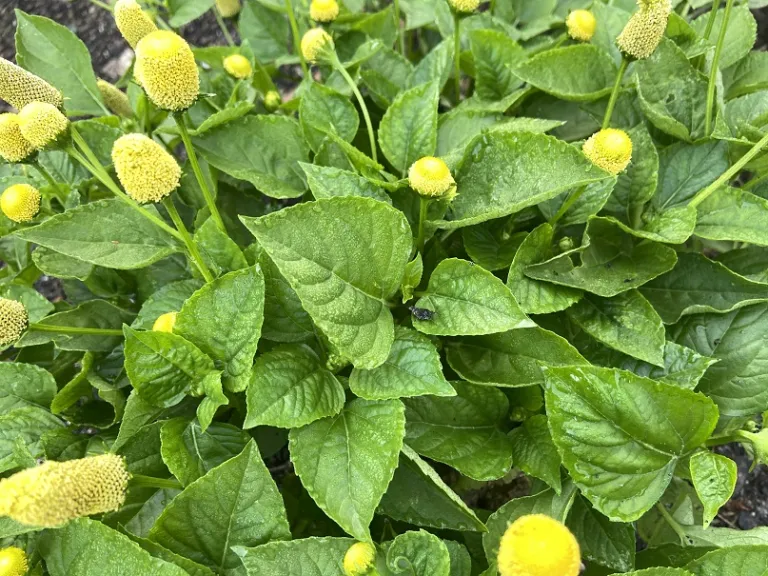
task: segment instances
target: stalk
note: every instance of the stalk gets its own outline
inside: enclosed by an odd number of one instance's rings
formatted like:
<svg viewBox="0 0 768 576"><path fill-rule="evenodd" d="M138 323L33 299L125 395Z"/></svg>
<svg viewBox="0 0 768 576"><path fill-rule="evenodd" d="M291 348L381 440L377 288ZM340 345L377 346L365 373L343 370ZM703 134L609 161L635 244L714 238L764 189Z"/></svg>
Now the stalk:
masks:
<svg viewBox="0 0 768 576"><path fill-rule="evenodd" d="M301 50L299 30L291 0L285 0L286 9L292 32L293 42L295 51L299 57L303 73L305 78L308 78L310 74L308 66Z"/></svg>
<svg viewBox="0 0 768 576"><path fill-rule="evenodd" d="M224 35L225 39L229 46L234 47L235 43L218 8L214 5L214 14L218 25Z"/></svg>
<svg viewBox="0 0 768 576"><path fill-rule="evenodd" d="M346 70L335 54L334 54L331 60L332 67L341 74L352 90L361 108L368 133L372 158L374 162L378 162L377 157L376 139L369 113L363 97L358 88L355 82Z"/></svg>
<svg viewBox="0 0 768 576"><path fill-rule="evenodd" d="M461 96L461 85L460 87L461 75L460 59L461 47L460 18L458 14L454 11L454 63L455 85L455 92L456 104L459 104Z"/></svg>
<svg viewBox="0 0 768 576"><path fill-rule="evenodd" d="M607 129L610 125L612 115L619 95L621 84L629 62L626 56L623 56L617 75L602 124L602 129Z"/></svg>
<svg viewBox="0 0 768 576"><path fill-rule="evenodd" d="M400 4L399 0L394 0L394 15L398 38L398 43L399 49L401 54L405 56L405 47L404 32L401 25L401 17Z"/></svg>
<svg viewBox="0 0 768 576"><path fill-rule="evenodd" d="M721 0L713 0L713 4L708 18L707 23L704 34L704 39L708 40L709 39L714 26L715 19L720 6Z"/></svg>
<svg viewBox="0 0 768 576"><path fill-rule="evenodd" d="M418 226L417 248L419 252L423 254L425 245L425 224L427 217L428 209L431 199L420 196L420 206Z"/></svg>
<svg viewBox="0 0 768 576"><path fill-rule="evenodd" d="M716 80L717 74L719 67L719 62L730 16L734 0L726 0L726 5L722 25L720 30L710 71L707 94L705 122L705 135L708 136L711 130L713 110L715 96ZM714 17L710 16L710 21L714 21Z"/></svg>
<svg viewBox="0 0 768 576"><path fill-rule="evenodd" d="M553 228L554 228L557 223L578 200L583 195L586 190L587 185L582 186L569 196L549 223Z"/></svg>
<svg viewBox="0 0 768 576"><path fill-rule="evenodd" d="M62 326L43 324L33 324L28 325L28 330L51 333L81 335L121 336L123 335L123 331L119 329L107 329L71 326Z"/></svg>
<svg viewBox="0 0 768 576"><path fill-rule="evenodd" d="M134 486L158 488L159 489L182 489L183 487L176 479L162 479L143 475L133 474L130 481Z"/></svg>
<svg viewBox="0 0 768 576"><path fill-rule="evenodd" d="M678 523L661 502L660 502L655 505L665 520L677 535L680 539L682 545L684 546L688 543L688 538L686 533L682 526Z"/></svg>
<svg viewBox="0 0 768 576"><path fill-rule="evenodd" d="M196 244L190 235L173 202L170 197L165 197L162 202L169 214L177 229L181 235L190 255L206 282L212 282L214 278L204 261L200 253Z"/></svg>
<svg viewBox="0 0 768 576"><path fill-rule="evenodd" d="M30 165L45 179L49 186L53 188L57 198L63 207L65 203L66 197L63 191L58 184L52 177L48 171L40 164L38 160L34 160Z"/></svg>

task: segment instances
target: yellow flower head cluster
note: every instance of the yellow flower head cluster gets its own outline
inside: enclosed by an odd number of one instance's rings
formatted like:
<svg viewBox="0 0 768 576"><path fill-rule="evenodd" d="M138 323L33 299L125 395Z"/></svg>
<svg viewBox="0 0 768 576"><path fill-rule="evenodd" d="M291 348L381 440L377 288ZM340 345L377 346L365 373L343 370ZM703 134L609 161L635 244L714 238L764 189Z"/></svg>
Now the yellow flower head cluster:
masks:
<svg viewBox="0 0 768 576"><path fill-rule="evenodd" d="M249 60L245 57L239 54L232 54L224 59L223 64L224 68L228 74L237 79L246 79L250 77L252 73L252 66Z"/></svg>
<svg viewBox="0 0 768 576"><path fill-rule="evenodd" d="M569 36L575 40L586 42L590 41L595 32L597 23L595 17L589 10L578 9L571 11L566 20L566 24Z"/></svg>
<svg viewBox="0 0 768 576"><path fill-rule="evenodd" d="M134 71L135 78L141 84L148 96L158 108L171 111L183 111L190 107L199 95L199 76L193 53L186 41L174 32L166 31L157 31L144 36L136 47L136 61Z"/></svg>
<svg viewBox="0 0 768 576"><path fill-rule="evenodd" d="M114 143L111 155L118 178L128 195L139 203L158 202L168 195L179 186L181 175L181 169L175 159L159 144L145 135L133 133L121 137Z"/></svg>
<svg viewBox="0 0 768 576"><path fill-rule="evenodd" d="M23 136L20 129L18 114L8 113L4 113L0 115L0 157L9 162L13 163L20 162L29 157L35 150L33 146Z"/></svg>
<svg viewBox="0 0 768 576"><path fill-rule="evenodd" d="M104 102L110 111L115 114L120 116L127 117L133 116L133 112L127 95L119 89L110 83L100 79L96 83Z"/></svg>
<svg viewBox="0 0 768 576"><path fill-rule="evenodd" d="M11 220L18 223L32 220L37 214L40 208L41 198L40 192L32 186L27 184L15 184L5 189L0 198L0 208L5 215Z"/></svg>
<svg viewBox="0 0 768 576"><path fill-rule="evenodd" d="M334 50L335 46L332 38L323 28L314 28L307 31L304 35L301 41L301 50L305 59L310 62L317 62L324 58L324 53L328 50Z"/></svg>
<svg viewBox="0 0 768 576"><path fill-rule="evenodd" d="M216 0L216 6L218 10L222 17L227 18L234 17L239 13L241 9L241 5L240 0Z"/></svg>
<svg viewBox="0 0 768 576"><path fill-rule="evenodd" d="M365 542L357 542L348 549L343 560L343 566L346 576L364 576L369 573L370 569L373 567L376 556L376 549L372 544Z"/></svg>
<svg viewBox="0 0 768 576"><path fill-rule="evenodd" d="M470 13L475 11L478 7L480 3L480 0L448 0L450 5L456 12L463 13Z"/></svg>
<svg viewBox="0 0 768 576"><path fill-rule="evenodd" d="M310 7L310 16L314 21L321 22L331 22L336 19L339 13L339 6L336 0L312 0Z"/></svg>
<svg viewBox="0 0 768 576"><path fill-rule="evenodd" d="M157 318L153 325L152 330L154 331L172 333L175 325L177 317L177 312L173 311L173 312L164 313Z"/></svg>
<svg viewBox="0 0 768 576"><path fill-rule="evenodd" d="M22 135L34 148L41 150L53 145L68 132L69 121L60 110L51 104L44 102L30 102L19 112L19 127Z"/></svg>
<svg viewBox="0 0 768 576"><path fill-rule="evenodd" d="M7 346L18 340L26 329L28 325L28 315L26 309L22 303L12 300L0 297L0 346Z"/></svg>
<svg viewBox="0 0 768 576"><path fill-rule="evenodd" d="M17 547L8 547L0 550L0 576L26 576L28 569L28 565L26 553L21 549Z"/></svg>
<svg viewBox="0 0 768 576"><path fill-rule="evenodd" d="M271 90L264 97L264 104L268 111L274 111L279 107L282 102L280 94L277 91Z"/></svg>
<svg viewBox="0 0 768 576"><path fill-rule="evenodd" d="M61 462L48 461L37 467L27 469L0 481L0 514L26 525L41 527L57 527L77 518L118 510L124 502L129 476L123 457L112 454L103 455Z"/></svg>
<svg viewBox="0 0 768 576"><path fill-rule="evenodd" d="M408 177L410 187L421 196L435 198L445 196L455 186L455 182L448 167L443 160L435 157L424 157L415 162L409 169Z"/></svg>
<svg viewBox="0 0 768 576"><path fill-rule="evenodd" d="M25 70L5 59L0 58L0 99L4 100L19 110L31 102L46 102L60 109L63 104L63 96L58 90L39 77Z"/></svg>
<svg viewBox="0 0 768 576"><path fill-rule="evenodd" d="M509 526L501 539L498 556L498 568L501 576L578 576L581 566L579 543L566 526L556 520L541 514L521 516Z"/></svg>
<svg viewBox="0 0 768 576"><path fill-rule="evenodd" d="M131 47L135 48L140 40L147 35L157 30L156 26L150 17L144 12L139 4L134 0L117 0L113 10L115 22L121 34Z"/></svg>
<svg viewBox="0 0 768 576"><path fill-rule="evenodd" d="M609 128L601 130L590 137L584 144L582 150L585 156L594 164L606 171L615 175L624 171L631 160L633 147L632 142L628 134L622 130Z"/></svg>
<svg viewBox="0 0 768 576"><path fill-rule="evenodd" d="M617 44L621 51L637 59L644 59L650 57L656 49L663 37L672 8L670 0L638 0L639 10L634 13L616 40Z"/></svg>

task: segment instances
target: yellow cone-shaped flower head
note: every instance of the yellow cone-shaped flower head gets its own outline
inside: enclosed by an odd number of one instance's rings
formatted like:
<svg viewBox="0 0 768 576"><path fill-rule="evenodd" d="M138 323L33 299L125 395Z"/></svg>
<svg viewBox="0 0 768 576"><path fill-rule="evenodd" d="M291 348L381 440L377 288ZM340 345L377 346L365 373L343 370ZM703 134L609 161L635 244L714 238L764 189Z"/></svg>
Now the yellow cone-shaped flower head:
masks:
<svg viewBox="0 0 768 576"><path fill-rule="evenodd" d="M239 54L235 54L228 56L224 59L223 64L224 68L228 74L237 79L246 79L250 77L253 72L251 62L246 57Z"/></svg>
<svg viewBox="0 0 768 576"><path fill-rule="evenodd" d="M595 17L589 10L578 9L571 11L566 20L566 24L569 35L575 40L587 42L592 38L595 32L597 23Z"/></svg>
<svg viewBox="0 0 768 576"><path fill-rule="evenodd" d="M39 191L31 185L25 184L15 184L5 189L0 198L0 208L5 215L11 220L18 223L30 221L36 216L39 211L41 200L41 195Z"/></svg>
<svg viewBox="0 0 768 576"><path fill-rule="evenodd" d="M42 79L5 59L0 58L0 99L4 100L17 109L20 110L29 103L37 101L46 102L60 108L63 103L63 96L58 90Z"/></svg>
<svg viewBox="0 0 768 576"><path fill-rule="evenodd" d="M115 114L120 116L127 117L133 116L133 112L127 95L119 89L110 83L100 79L96 83L104 102L110 111Z"/></svg>
<svg viewBox="0 0 768 576"><path fill-rule="evenodd" d="M139 4L134 0L117 0L113 11L116 25L122 35L132 48L136 48L139 41L147 35L157 30L157 28L150 16L144 12Z"/></svg>
<svg viewBox="0 0 768 576"><path fill-rule="evenodd" d="M118 178L128 194L136 201L140 203L158 202L168 195L179 186L181 174L181 169L176 161L161 145L144 135L140 134L128 134L115 141L111 155Z"/></svg>
<svg viewBox="0 0 768 576"><path fill-rule="evenodd" d="M634 13L618 37L616 42L621 51L637 59L645 59L653 54L663 37L672 8L670 0L638 0L639 10Z"/></svg>
<svg viewBox="0 0 768 576"><path fill-rule="evenodd" d="M18 114L8 113L4 113L0 115L0 157L9 162L14 163L23 161L33 153L35 149L23 136L20 129Z"/></svg>
<svg viewBox="0 0 768 576"><path fill-rule="evenodd" d="M234 17L239 13L241 9L241 5L240 0L216 0L216 6L218 10L222 17L227 18Z"/></svg>
<svg viewBox="0 0 768 576"><path fill-rule="evenodd" d="M301 50L305 59L310 62L317 62L325 59L326 53L335 49L335 46L332 38L323 28L314 28L307 31L304 35L301 41Z"/></svg>
<svg viewBox="0 0 768 576"><path fill-rule="evenodd" d="M509 526L501 539L498 556L498 569L501 576L578 576L581 565L579 543L566 526L556 520L541 514L521 516Z"/></svg>
<svg viewBox="0 0 768 576"><path fill-rule="evenodd" d="M443 160L435 157L424 157L417 161L410 167L408 175L409 184L412 189L422 196L435 198L445 196L454 186L455 182L448 167Z"/></svg>
<svg viewBox="0 0 768 576"><path fill-rule="evenodd" d="M317 22L331 22L336 19L339 13L339 6L336 0L312 0L310 7L310 17Z"/></svg>
<svg viewBox="0 0 768 576"><path fill-rule="evenodd" d="M0 515L5 515L20 523L41 527L58 527L76 518L118 510L124 501L126 489L130 476L126 469L124 459L113 453L62 462L49 461L37 467L27 469L0 481Z"/></svg>
<svg viewBox="0 0 768 576"><path fill-rule="evenodd" d="M154 331L171 333L175 325L177 317L177 312L173 311L171 312L165 313L159 316L154 323L152 329Z"/></svg>
<svg viewBox="0 0 768 576"><path fill-rule="evenodd" d="M456 12L463 13L470 13L475 11L478 7L480 3L480 0L448 0L449 4Z"/></svg>
<svg viewBox="0 0 768 576"><path fill-rule="evenodd" d="M26 309L22 303L12 300L0 297L0 346L7 346L13 343L19 339L28 326L28 315Z"/></svg>
<svg viewBox="0 0 768 576"><path fill-rule="evenodd" d="M28 565L26 553L21 549L17 547L8 547L0 550L0 576L23 576L27 574L28 569Z"/></svg>
<svg viewBox="0 0 768 576"><path fill-rule="evenodd" d="M199 76L193 53L186 41L178 35L169 31L156 31L145 36L136 46L136 61L134 72L136 78L154 104L159 108L171 111L182 111L190 107L198 97L199 89Z"/></svg>
<svg viewBox="0 0 768 576"><path fill-rule="evenodd" d="M280 106L282 102L280 94L276 91L272 90L267 93L264 98L264 104L267 110L271 112L275 110Z"/></svg>
<svg viewBox="0 0 768 576"><path fill-rule="evenodd" d="M372 544L365 542L357 542L348 549L343 560L343 566L346 576L364 576L369 573L370 569L373 567L376 556L376 549Z"/></svg>
<svg viewBox="0 0 768 576"><path fill-rule="evenodd" d="M609 128L600 131L591 136L584 144L582 150L585 156L594 164L606 171L615 175L624 171L631 160L633 147L632 142L628 134L622 130Z"/></svg>
<svg viewBox="0 0 768 576"><path fill-rule="evenodd" d="M59 109L47 102L33 102L26 105L19 113L19 125L22 136L34 147L39 150L54 146L58 142L68 133L69 121Z"/></svg>

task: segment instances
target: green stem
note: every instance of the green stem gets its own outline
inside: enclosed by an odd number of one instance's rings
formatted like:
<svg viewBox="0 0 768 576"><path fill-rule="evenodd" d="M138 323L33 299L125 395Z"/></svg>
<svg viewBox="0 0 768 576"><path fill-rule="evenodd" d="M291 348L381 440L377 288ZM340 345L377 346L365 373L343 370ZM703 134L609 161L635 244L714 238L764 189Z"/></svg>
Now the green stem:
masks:
<svg viewBox="0 0 768 576"><path fill-rule="evenodd" d="M295 53L299 56L304 76L307 79L310 75L308 66L301 50L301 42L299 30L291 0L285 0L285 5L291 28Z"/></svg>
<svg viewBox="0 0 768 576"><path fill-rule="evenodd" d="M174 204L170 197L165 197L162 202L177 229L181 235L190 255L206 282L212 282L214 278L204 261L195 242L189 233Z"/></svg>
<svg viewBox="0 0 768 576"><path fill-rule="evenodd" d="M118 329L107 329L71 326L62 326L43 324L33 324L35 323L29 325L28 329L33 331L66 334L96 335L109 336L122 336L123 334L122 330Z"/></svg>
<svg viewBox="0 0 768 576"><path fill-rule="evenodd" d="M197 156L193 147L189 133L184 122L183 113L174 114L174 118L179 129L181 137L185 147L189 161L202 192L212 217L219 228L226 233L226 229L224 223L216 205L214 198L200 167Z"/></svg>
<svg viewBox="0 0 768 576"><path fill-rule="evenodd" d="M761 176L753 178L744 184L742 187L743 190L752 190L760 184L764 182L768 179L768 173Z"/></svg>
<svg viewBox="0 0 768 576"><path fill-rule="evenodd" d="M717 73L719 69L719 62L730 16L734 0L726 0L725 12L719 33L714 55L711 65L709 76L707 95L705 118L705 136L709 136L712 124L713 109L714 105Z"/></svg>
<svg viewBox="0 0 768 576"><path fill-rule="evenodd" d="M66 197L63 191L47 170L40 164L38 160L36 160L30 163L54 190L56 197L63 207L65 205Z"/></svg>
<svg viewBox="0 0 768 576"><path fill-rule="evenodd" d="M761 140L754 145L752 149L741 158L730 168L725 172L715 181L696 195L690 203L691 206L696 207L709 197L713 193L722 186L726 184L743 169L743 167L753 159L768 143L768 132Z"/></svg>
<svg viewBox="0 0 768 576"><path fill-rule="evenodd" d="M620 92L621 84L629 62L626 56L623 56L618 71L612 92L608 104L602 124L602 129L607 129L610 125L612 115Z"/></svg>
<svg viewBox="0 0 768 576"><path fill-rule="evenodd" d="M394 15L398 36L398 44L400 52L405 57L405 47L404 32L402 29L401 17L400 4L399 0L394 0Z"/></svg>
<svg viewBox="0 0 768 576"><path fill-rule="evenodd" d="M749 441L749 433L743 430L737 430L731 434L709 438L706 442L706 447L714 447L732 443Z"/></svg>
<svg viewBox="0 0 768 576"><path fill-rule="evenodd" d="M341 74L352 90L362 111L368 132L371 149L371 156L374 162L378 162L377 157L376 139L369 113L363 97L358 88L356 83L343 66L338 57L334 55L332 62L333 67Z"/></svg>
<svg viewBox="0 0 768 576"><path fill-rule="evenodd" d="M417 249L423 255L425 243L425 225L427 217L429 204L431 199L420 196L420 205L418 226Z"/></svg>
<svg viewBox="0 0 768 576"><path fill-rule="evenodd" d="M236 102L237 102L239 89L242 83L242 80L237 80L234 85L234 87L231 94L225 107L228 107Z"/></svg>
<svg viewBox="0 0 768 576"><path fill-rule="evenodd" d="M495 14L496 6L497 3L496 0L491 0L490 4L489 11L492 16Z"/></svg>
<svg viewBox="0 0 768 576"><path fill-rule="evenodd" d="M554 228L557 223L578 200L583 195L586 190L587 185L582 186L569 196L549 223L553 228Z"/></svg>
<svg viewBox="0 0 768 576"><path fill-rule="evenodd" d="M90 0L92 4L93 4L98 7L102 8L110 12L111 14L113 11L113 7L99 0Z"/></svg>
<svg viewBox="0 0 768 576"><path fill-rule="evenodd" d="M678 523L661 502L660 502L655 505L664 519L678 536L681 542L681 545L685 547L689 541L686 533L682 526Z"/></svg>
<svg viewBox="0 0 768 576"><path fill-rule="evenodd" d="M455 94L456 104L459 104L461 96L461 67L460 63L461 53L461 43L460 18L458 14L454 11L454 64L455 86Z"/></svg>
<svg viewBox="0 0 768 576"><path fill-rule="evenodd" d="M720 6L721 0L713 0L713 4L708 18L707 23L704 34L704 39L707 40L709 39L714 26L715 19Z"/></svg>
<svg viewBox="0 0 768 576"><path fill-rule="evenodd" d="M218 25L224 35L225 39L229 46L234 47L235 43L218 8L214 6L213 10Z"/></svg>
<svg viewBox="0 0 768 576"><path fill-rule="evenodd" d="M149 487L163 489L182 489L183 487L176 479L162 479L143 475L133 474L130 481L134 486Z"/></svg>

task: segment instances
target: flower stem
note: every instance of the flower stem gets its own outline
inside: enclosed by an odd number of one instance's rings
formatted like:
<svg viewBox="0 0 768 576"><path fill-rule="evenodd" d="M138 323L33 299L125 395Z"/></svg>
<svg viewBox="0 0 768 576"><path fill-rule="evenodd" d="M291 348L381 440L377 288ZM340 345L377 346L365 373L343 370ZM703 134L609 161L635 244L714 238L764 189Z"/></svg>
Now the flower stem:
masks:
<svg viewBox="0 0 768 576"><path fill-rule="evenodd" d="M47 170L40 164L38 160L31 162L32 167L39 173L54 190L56 197L63 207L65 205L66 197L63 191Z"/></svg>
<svg viewBox="0 0 768 576"><path fill-rule="evenodd" d="M193 147L189 133L184 122L183 113L174 114L174 118L179 129L181 137L185 147L189 161L202 192L212 217L219 228L226 233L226 229L224 223L216 205L214 198L200 167L197 156Z"/></svg>
<svg viewBox="0 0 768 576"><path fill-rule="evenodd" d="M111 13L113 12L113 7L110 5L106 3L99 0L90 0L90 2L96 6L108 11Z"/></svg>
<svg viewBox="0 0 768 576"><path fill-rule="evenodd" d="M233 105L237 102L239 89L243 82L243 81L239 79L235 81L234 87L228 100L225 106L226 107Z"/></svg>
<svg viewBox="0 0 768 576"><path fill-rule="evenodd" d="M554 228L557 223L582 196L586 190L587 186L585 185L579 188L567 198L558 211L548 224Z"/></svg>
<svg viewBox="0 0 768 576"><path fill-rule="evenodd" d="M301 50L300 34L297 21L296 20L291 0L285 0L285 5L292 32L294 50L299 57L304 76L306 78L310 77L309 68Z"/></svg>
<svg viewBox="0 0 768 576"><path fill-rule="evenodd" d="M29 325L28 329L33 331L66 334L94 335L111 336L123 336L123 331L119 329L108 329L72 326L63 326L34 323Z"/></svg>
<svg viewBox="0 0 768 576"><path fill-rule="evenodd" d="M341 74L352 90L362 111L368 132L371 149L371 156L374 162L378 162L377 157L376 139L369 113L363 97L358 88L357 85L339 60L337 56L334 55L332 62L333 67Z"/></svg>
<svg viewBox="0 0 768 576"><path fill-rule="evenodd" d="M709 76L707 95L705 119L705 136L709 136L711 128L715 95L717 73L719 69L719 62L730 16L734 0L726 0L725 12L719 33L714 55L711 65Z"/></svg>
<svg viewBox="0 0 768 576"><path fill-rule="evenodd" d="M721 0L713 0L713 4L708 18L707 23L704 34L704 39L708 40L709 39L714 26L715 19L720 6Z"/></svg>
<svg viewBox="0 0 768 576"><path fill-rule="evenodd" d="M219 7L214 6L213 10L218 25L224 35L225 39L229 46L234 47L235 43L218 8Z"/></svg>
<svg viewBox="0 0 768 576"><path fill-rule="evenodd" d="M460 19L459 15L454 11L454 64L455 86L455 92L456 104L459 104L461 96L461 67L460 63L461 53L461 42Z"/></svg>
<svg viewBox="0 0 768 576"><path fill-rule="evenodd" d="M688 542L688 538L682 526L675 519L661 502L657 502L656 507L662 516L680 539L682 546L686 546Z"/></svg>
<svg viewBox="0 0 768 576"><path fill-rule="evenodd" d="M610 125L611 119L620 91L621 83L629 62L626 56L622 56L622 61L619 67L613 89L606 110L602 125L602 129L607 129Z"/></svg>
<svg viewBox="0 0 768 576"><path fill-rule="evenodd" d="M425 243L425 225L427 217L429 204L431 199L420 196L420 205L418 226L417 251L423 254Z"/></svg>
<svg viewBox="0 0 768 576"><path fill-rule="evenodd" d="M143 475L133 474L131 477L131 483L136 486L157 488L162 489L182 489L183 487L176 479L162 479Z"/></svg>
<svg viewBox="0 0 768 576"><path fill-rule="evenodd" d="M214 278L204 261L200 253L196 244L188 231L175 206L171 197L167 196L162 201L163 205L166 209L180 234L188 250L190 255L206 282L212 282Z"/></svg>
<svg viewBox="0 0 768 576"><path fill-rule="evenodd" d="M401 19L400 3L399 0L394 0L394 15L398 38L398 43L399 49L401 54L405 56L405 47L404 32L402 28Z"/></svg>

